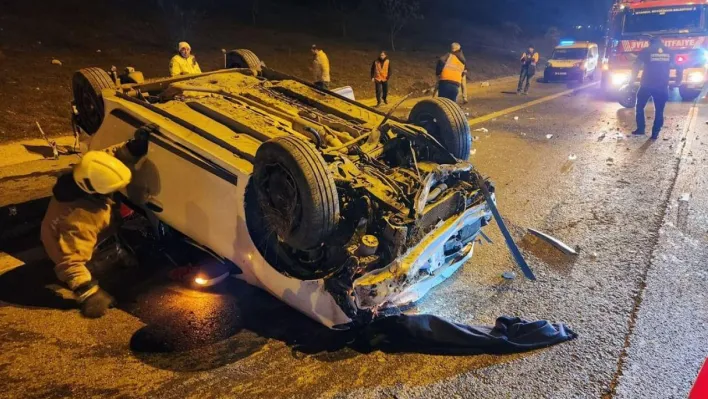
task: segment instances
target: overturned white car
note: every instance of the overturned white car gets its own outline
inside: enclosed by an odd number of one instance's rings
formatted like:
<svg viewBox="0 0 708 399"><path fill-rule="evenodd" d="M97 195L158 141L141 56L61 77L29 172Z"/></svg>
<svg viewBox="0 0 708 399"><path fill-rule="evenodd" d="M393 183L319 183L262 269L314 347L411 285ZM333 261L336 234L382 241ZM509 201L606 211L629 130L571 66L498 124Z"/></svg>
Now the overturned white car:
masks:
<svg viewBox="0 0 708 399"><path fill-rule="evenodd" d="M120 76L95 67L76 71L73 81L75 122L85 149L102 149L131 138L138 127L154 123L159 129L151 135L148 156L138 166L124 196L153 220L161 222L238 267L245 282L261 287L303 313L331 328L345 328L368 321L380 309L412 303L453 273L472 256L474 241L492 217L469 157L471 146L470 130L464 114L456 104L446 99L426 99L414 106L408 122L401 121L331 92L323 91L297 79L267 68L248 50L236 50L227 54L227 69L201 74L145 82L134 70Z"/></svg>

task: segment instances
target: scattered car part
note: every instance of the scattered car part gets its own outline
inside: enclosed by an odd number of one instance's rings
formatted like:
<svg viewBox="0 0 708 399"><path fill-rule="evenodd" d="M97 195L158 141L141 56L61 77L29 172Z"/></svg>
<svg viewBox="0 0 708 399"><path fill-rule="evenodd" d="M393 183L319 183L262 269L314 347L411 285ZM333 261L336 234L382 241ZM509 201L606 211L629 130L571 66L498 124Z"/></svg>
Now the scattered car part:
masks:
<svg viewBox="0 0 708 399"><path fill-rule="evenodd" d="M567 255L577 255L577 251L572 248L556 238L549 235L541 232L537 230L529 228L528 231L534 235L542 239L555 247Z"/></svg>
<svg viewBox="0 0 708 399"><path fill-rule="evenodd" d="M508 230L496 206L496 204L484 182L483 177L478 173L476 173L476 178L479 186L496 221L506 241L506 243L515 261L527 279L536 280L535 275L526 262Z"/></svg>

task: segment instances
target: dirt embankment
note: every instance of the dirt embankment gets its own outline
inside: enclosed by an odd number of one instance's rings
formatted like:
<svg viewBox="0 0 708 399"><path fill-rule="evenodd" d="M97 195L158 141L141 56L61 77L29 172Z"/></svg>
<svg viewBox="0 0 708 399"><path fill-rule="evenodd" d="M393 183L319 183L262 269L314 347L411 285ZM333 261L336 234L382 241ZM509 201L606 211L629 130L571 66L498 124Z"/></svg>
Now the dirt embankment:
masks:
<svg viewBox="0 0 708 399"><path fill-rule="evenodd" d="M166 30L163 16L139 13L118 7L111 9L84 1L67 1L77 6L66 7L67 3L37 6L22 5L17 2L0 2L3 11L0 18L0 142L39 136L35 122L39 122L48 135L70 134L69 117L69 103L71 96L71 76L75 70L93 65L103 68L133 66L149 77L166 76L169 58L174 54L173 45ZM316 43L328 53L331 62L333 85L351 85L359 99L374 96L369 76L370 66L380 50L380 43L265 28L256 28L235 24L224 16L199 17L190 28L190 42L203 70L219 69L223 64L222 49L248 48L252 50L271 67L309 80L310 45ZM433 85L435 59L447 50L438 38L427 45L416 38L416 44L390 54L394 75L390 85L392 94L420 93ZM466 49L472 80L486 79L510 74L516 72L516 56L505 49L479 47Z"/></svg>

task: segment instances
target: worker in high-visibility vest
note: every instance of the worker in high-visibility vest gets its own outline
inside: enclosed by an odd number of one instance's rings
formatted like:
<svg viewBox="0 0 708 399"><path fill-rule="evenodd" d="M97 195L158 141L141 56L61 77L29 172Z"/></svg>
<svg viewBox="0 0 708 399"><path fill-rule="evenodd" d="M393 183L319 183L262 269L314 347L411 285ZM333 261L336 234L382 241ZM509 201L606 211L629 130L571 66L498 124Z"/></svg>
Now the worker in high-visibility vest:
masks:
<svg viewBox="0 0 708 399"><path fill-rule="evenodd" d="M328 57L324 51L315 45L311 45L311 51L313 58L310 69L313 74L314 85L319 88L325 90L329 90L330 80L330 63Z"/></svg>
<svg viewBox="0 0 708 399"><path fill-rule="evenodd" d="M169 66L170 77L192 74L200 74L202 72L195 56L191 52L191 46L186 42L179 42L178 47L178 54L174 55L170 61Z"/></svg>
<svg viewBox="0 0 708 399"><path fill-rule="evenodd" d="M458 95L466 65L466 61L461 49L460 43L452 43L451 47L451 51L439 59L437 63L436 73L438 80L438 96L447 98L453 101L457 100Z"/></svg>
<svg viewBox="0 0 708 399"><path fill-rule="evenodd" d="M376 108L381 105L382 99L384 104L388 104L387 100L388 90L388 82L391 76L392 72L390 61L387 57L386 52L382 51L377 59L372 63L371 70L371 79L375 84L375 88L377 101Z"/></svg>
<svg viewBox="0 0 708 399"><path fill-rule="evenodd" d="M523 53L520 59L521 65L521 70L517 90L517 94L521 95L522 94L527 95L530 87L530 80L535 74L537 64L539 60L539 55L534 49L533 45L530 45L527 51Z"/></svg>

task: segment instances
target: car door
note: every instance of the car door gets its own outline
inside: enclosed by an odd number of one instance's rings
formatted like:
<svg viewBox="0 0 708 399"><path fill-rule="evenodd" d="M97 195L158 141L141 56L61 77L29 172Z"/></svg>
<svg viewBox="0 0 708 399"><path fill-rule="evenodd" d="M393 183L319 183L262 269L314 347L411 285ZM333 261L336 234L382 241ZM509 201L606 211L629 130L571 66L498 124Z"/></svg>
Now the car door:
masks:
<svg viewBox="0 0 708 399"><path fill-rule="evenodd" d="M599 55L598 48L595 46L591 46L588 52L588 70L591 72L595 71L598 65L598 59Z"/></svg>

